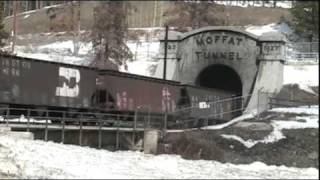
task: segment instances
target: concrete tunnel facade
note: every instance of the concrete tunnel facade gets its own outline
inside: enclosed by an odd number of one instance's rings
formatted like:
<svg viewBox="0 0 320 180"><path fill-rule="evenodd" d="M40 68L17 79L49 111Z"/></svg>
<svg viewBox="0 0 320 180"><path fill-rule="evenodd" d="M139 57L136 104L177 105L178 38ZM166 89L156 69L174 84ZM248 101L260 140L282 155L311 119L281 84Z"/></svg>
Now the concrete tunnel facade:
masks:
<svg viewBox="0 0 320 180"><path fill-rule="evenodd" d="M259 97L261 92L272 93L278 93L282 87L283 75L283 66L285 58L285 39L281 34L275 33L267 33L257 36L244 31L239 28L218 26L220 27L214 27L205 27L185 33L179 33L174 36L169 35L167 48L168 66L173 66L171 72L167 70L167 75L168 79L179 81L183 84L197 85L212 88L222 89L233 92L236 96L245 96L245 101L246 111L261 110L266 109L267 99ZM164 40L161 40L160 49L162 55L164 48ZM161 73L162 67L157 70Z"/></svg>

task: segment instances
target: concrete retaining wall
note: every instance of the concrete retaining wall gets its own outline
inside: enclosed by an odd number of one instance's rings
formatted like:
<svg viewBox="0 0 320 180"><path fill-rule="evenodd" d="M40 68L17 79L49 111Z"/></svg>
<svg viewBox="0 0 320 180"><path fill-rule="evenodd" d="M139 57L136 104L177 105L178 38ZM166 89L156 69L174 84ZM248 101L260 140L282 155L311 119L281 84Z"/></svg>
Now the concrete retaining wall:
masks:
<svg viewBox="0 0 320 180"><path fill-rule="evenodd" d="M246 112L249 112L257 109L258 113L268 108L268 97L273 94L280 92L283 82L283 63L279 61L261 61L259 67L258 73L253 92L249 103L246 109Z"/></svg>

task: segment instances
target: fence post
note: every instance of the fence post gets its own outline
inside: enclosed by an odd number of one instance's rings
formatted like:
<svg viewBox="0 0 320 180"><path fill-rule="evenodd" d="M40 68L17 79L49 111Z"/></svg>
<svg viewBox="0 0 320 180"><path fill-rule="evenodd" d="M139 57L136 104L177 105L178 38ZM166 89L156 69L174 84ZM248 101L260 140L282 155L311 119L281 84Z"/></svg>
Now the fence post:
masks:
<svg viewBox="0 0 320 180"><path fill-rule="evenodd" d="M65 120L66 116L64 111L62 117L62 119L61 124L62 122L62 131L61 135L62 139L61 137L62 140L63 145L64 144L65 134Z"/></svg>
<svg viewBox="0 0 320 180"><path fill-rule="evenodd" d="M45 126L45 141L48 141L48 111L46 111L46 115Z"/></svg>
<svg viewBox="0 0 320 180"><path fill-rule="evenodd" d="M137 116L138 114L136 109L134 116L134 122L133 126L134 132L136 130L137 126Z"/></svg>
<svg viewBox="0 0 320 180"><path fill-rule="evenodd" d="M116 150L120 149L119 148L119 122L120 118L119 120L119 115L117 115L117 125L116 138Z"/></svg>
<svg viewBox="0 0 320 180"><path fill-rule="evenodd" d="M243 114L244 108L244 96L242 96L241 99L241 114Z"/></svg>
<svg viewBox="0 0 320 180"><path fill-rule="evenodd" d="M102 125L101 121L102 121L99 117L99 126L98 139L98 148L101 149L102 139L102 133L101 135L102 131L101 133Z"/></svg>
<svg viewBox="0 0 320 180"><path fill-rule="evenodd" d="M260 117L259 108L260 104L259 103L260 89L258 90L257 99L257 118L259 121Z"/></svg>
<svg viewBox="0 0 320 180"><path fill-rule="evenodd" d="M30 109L28 109L27 112L27 132L31 131L29 130L30 116Z"/></svg>
<svg viewBox="0 0 320 180"><path fill-rule="evenodd" d="M205 118L205 126L206 128L209 124L209 117Z"/></svg>
<svg viewBox="0 0 320 180"><path fill-rule="evenodd" d="M138 119L137 115L138 116L137 112L139 111L136 111L134 115L134 122L132 135L131 140L134 144L135 140L135 137L137 125L137 117Z"/></svg>
<svg viewBox="0 0 320 180"><path fill-rule="evenodd" d="M10 111L9 106L6 110L6 125L9 126L9 121Z"/></svg>
<svg viewBox="0 0 320 180"><path fill-rule="evenodd" d="M79 122L80 126L79 133L79 145L82 146L82 113L80 116Z"/></svg>
<svg viewBox="0 0 320 180"><path fill-rule="evenodd" d="M167 120L168 116L166 112L164 116L163 131L162 129L163 133L162 132L163 136L164 137L165 137L167 129Z"/></svg>
<svg viewBox="0 0 320 180"><path fill-rule="evenodd" d="M151 107L149 105L148 110L148 122L150 123L151 118L150 115Z"/></svg>

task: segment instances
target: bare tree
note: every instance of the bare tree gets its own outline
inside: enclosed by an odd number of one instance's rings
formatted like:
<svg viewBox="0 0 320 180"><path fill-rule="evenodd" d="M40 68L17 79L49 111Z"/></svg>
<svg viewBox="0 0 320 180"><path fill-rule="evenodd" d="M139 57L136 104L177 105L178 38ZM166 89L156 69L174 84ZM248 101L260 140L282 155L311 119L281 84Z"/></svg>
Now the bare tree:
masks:
<svg viewBox="0 0 320 180"><path fill-rule="evenodd" d="M4 9L3 11L4 2L2 2L4 1L0 2L0 47L4 46L6 44L3 41L9 37L9 35L4 29L4 27L3 22L2 24Z"/></svg>

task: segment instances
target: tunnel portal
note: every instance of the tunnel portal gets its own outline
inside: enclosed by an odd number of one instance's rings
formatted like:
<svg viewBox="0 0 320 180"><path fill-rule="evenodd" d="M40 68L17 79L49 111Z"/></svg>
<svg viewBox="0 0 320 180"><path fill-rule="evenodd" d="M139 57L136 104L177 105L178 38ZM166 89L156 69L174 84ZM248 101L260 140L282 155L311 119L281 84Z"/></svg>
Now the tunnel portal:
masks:
<svg viewBox="0 0 320 180"><path fill-rule="evenodd" d="M197 85L210 88L214 88L223 90L228 91L233 93L237 96L241 96L242 94L242 83L241 79L237 73L231 68L225 65L221 65L217 64L216 65L212 65L208 67L201 71L196 79L196 85Z"/></svg>

